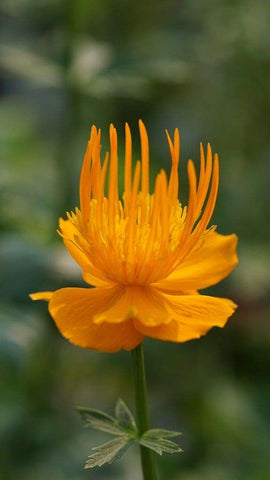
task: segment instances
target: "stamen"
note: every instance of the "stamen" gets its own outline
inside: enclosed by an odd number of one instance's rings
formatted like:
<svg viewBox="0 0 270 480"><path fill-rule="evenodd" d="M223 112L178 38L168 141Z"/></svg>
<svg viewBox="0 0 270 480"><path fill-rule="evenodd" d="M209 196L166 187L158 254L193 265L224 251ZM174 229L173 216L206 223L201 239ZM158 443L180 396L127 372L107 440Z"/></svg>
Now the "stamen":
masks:
<svg viewBox="0 0 270 480"><path fill-rule="evenodd" d="M133 255L134 248L135 232L137 217L137 210L136 206L138 190L139 188L141 168L141 162L137 161L134 175L132 191L131 203L129 211L130 216L128 217L127 228L127 263L131 262Z"/></svg>
<svg viewBox="0 0 270 480"><path fill-rule="evenodd" d="M215 206L218 191L219 177L219 163L217 154L215 154L214 159L214 164L212 180L211 184L211 188L206 206L202 217L195 229L190 237L189 241L187 243L186 247L181 256L181 261L188 255L197 243L203 233L206 229L208 224L211 219Z"/></svg>
<svg viewBox="0 0 270 480"><path fill-rule="evenodd" d="M197 181L195 168L192 160L189 160L187 165L189 186L189 197L187 211L184 222L184 227L182 231L181 229L179 240L179 246L176 248L167 264L167 270L168 272L174 268L180 263L182 259L185 254L188 243L188 240L192 230L195 221L196 203Z"/></svg>
<svg viewBox="0 0 270 480"><path fill-rule="evenodd" d="M108 199L109 213L108 211L109 219L109 233L110 235L114 234L115 230L115 219L116 209L118 205L118 164L117 141L117 135L116 130L112 124L110 126L110 146L111 152L110 163L109 182Z"/></svg>
<svg viewBox="0 0 270 480"><path fill-rule="evenodd" d="M128 124L126 122L125 127L125 158L124 179L124 196L125 208L126 210L129 203L131 194L131 181L132 159L132 139L130 129Z"/></svg>
<svg viewBox="0 0 270 480"><path fill-rule="evenodd" d="M166 133L171 154L172 160L172 164L169 182L168 191L168 199L173 203L178 197L179 180L178 175L178 168L180 152L180 138L178 129L175 129L174 136L174 142L173 144L167 130L166 129Z"/></svg>
<svg viewBox="0 0 270 480"><path fill-rule="evenodd" d="M219 155L215 154L214 159L214 164L212 180L211 185L211 189L209 195L208 201L206 206L202 217L197 227L201 231L203 231L207 226L212 216L215 206L218 191L219 179L219 163L218 156Z"/></svg>
<svg viewBox="0 0 270 480"><path fill-rule="evenodd" d="M203 146L202 142L200 142L200 169L199 182L197 194L197 203L196 216L197 218L200 214L202 206L202 195L205 183L205 158Z"/></svg>
<svg viewBox="0 0 270 480"><path fill-rule="evenodd" d="M162 227L161 232L160 252L165 254L167 247L168 249L169 233L169 225L168 204L167 183L167 179L166 174L164 170L161 170L161 209L161 223Z"/></svg>
<svg viewBox="0 0 270 480"><path fill-rule="evenodd" d="M171 168L168 180L164 169L157 175L153 194L149 195L149 143L145 126L140 119L139 128L141 147L141 160L136 163L134 174L132 176L132 139L129 125L125 123L125 146L124 191L123 196L119 201L118 182L118 151L116 130L112 124L109 131L110 153L106 153L102 166L100 157L101 147L101 132L93 126L85 154L80 180L80 208L67 215L68 228L63 230L68 237L63 235L61 227L59 233L66 242L71 242L88 260L100 274L99 278L105 277L116 283L146 285L156 282L161 278L166 278L192 251L198 247L203 239L214 210L217 195L219 174L218 167L218 158L216 154L213 161L211 147L207 145L206 159L202 144L200 144L200 174L197 182L196 172L193 162L189 159L187 167L189 190L188 206L182 207L178 200L179 179L178 172L180 149L180 135L176 128L172 139L166 130L171 159ZM108 191L106 184L108 166Z"/></svg>
<svg viewBox="0 0 270 480"><path fill-rule="evenodd" d="M144 124L140 119L139 122L139 128L141 143L141 149L142 171L142 192L145 197L149 192L149 144L147 132Z"/></svg>
<svg viewBox="0 0 270 480"><path fill-rule="evenodd" d="M145 265L147 265L147 269L145 269L144 273L141 277L142 283L147 282L152 272L151 271L149 264L154 252L153 251L155 242L158 236L158 230L160 214L161 202L161 173L159 173L156 178L155 184L153 204L152 209L150 221L150 233L143 260Z"/></svg>
<svg viewBox="0 0 270 480"><path fill-rule="evenodd" d="M99 129L96 139L93 146L92 153L92 167L91 171L92 185L92 198L97 198L98 196L99 182L101 172L100 157L100 153L101 147L100 143L101 135L101 130Z"/></svg>
<svg viewBox="0 0 270 480"><path fill-rule="evenodd" d="M86 227L89 217L90 202L91 188L90 173L90 169L92 157L92 153L93 147L97 134L97 128L93 125L91 129L90 140L88 141L86 150L80 176L79 191L80 203L80 207L82 214L82 218L84 227Z"/></svg>
<svg viewBox="0 0 270 480"><path fill-rule="evenodd" d="M99 190L97 200L97 225L99 225L101 229L102 232L103 230L103 221L104 217L103 213L104 197L104 192L105 182L108 164L109 157L109 153L107 152L105 156L104 162L102 166L99 186Z"/></svg>
<svg viewBox="0 0 270 480"><path fill-rule="evenodd" d="M204 168L205 164L204 153L202 146L201 149L201 167L203 164L203 175L202 182L199 182L199 185L197 197L197 201L196 218L198 218L201 212L208 190L212 172L212 150L210 145L208 142L207 147L206 169Z"/></svg>
<svg viewBox="0 0 270 480"><path fill-rule="evenodd" d="M192 229L194 223L196 203L196 186L197 184L196 173L193 161L189 160L187 165L189 185L189 198L186 219L184 228L181 237L181 243L183 248L186 239L190 233Z"/></svg>

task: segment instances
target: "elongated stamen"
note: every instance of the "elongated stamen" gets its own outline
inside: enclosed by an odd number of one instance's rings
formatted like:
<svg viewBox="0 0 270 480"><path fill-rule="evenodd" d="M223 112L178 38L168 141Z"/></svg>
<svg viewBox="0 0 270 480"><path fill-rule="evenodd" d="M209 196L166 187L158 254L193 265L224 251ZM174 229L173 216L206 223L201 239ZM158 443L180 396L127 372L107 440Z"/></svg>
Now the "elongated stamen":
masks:
<svg viewBox="0 0 270 480"><path fill-rule="evenodd" d="M101 135L101 130L99 129L93 146L92 153L92 166L91 170L92 186L92 198L97 198L99 185L99 181L101 173L100 154L101 147L100 143Z"/></svg>
<svg viewBox="0 0 270 480"><path fill-rule="evenodd" d="M164 170L161 170L161 194L160 221L162 226L161 237L160 248L160 252L164 254L167 250L168 249L169 237L169 215L168 202L166 201L168 193L167 190L167 179L166 174Z"/></svg>
<svg viewBox="0 0 270 480"><path fill-rule="evenodd" d="M202 231L206 228L212 216L215 206L218 191L219 177L219 165L218 156L219 155L215 154L214 159L214 164L212 181L211 188L209 195L208 201L206 206L202 217L198 225L198 230Z"/></svg>
<svg viewBox="0 0 270 480"><path fill-rule="evenodd" d="M110 158L109 186L108 191L108 197L109 213L108 211L109 219L109 232L112 236L115 232L115 221L116 209L118 205L118 163L117 140L117 135L116 130L112 124L110 126L110 149L111 153Z"/></svg>
<svg viewBox="0 0 270 480"><path fill-rule="evenodd" d="M192 249L197 243L203 233L206 229L208 224L211 219L215 206L218 191L219 177L219 166L218 157L215 153L214 161L214 165L212 178L211 187L207 203L203 215L201 219L194 230L187 243L185 248L182 249L181 256L178 260L178 266L182 260L189 254Z"/></svg>
<svg viewBox="0 0 270 480"><path fill-rule="evenodd" d="M116 130L112 124L110 126L110 164L109 183L108 200L118 201L118 163L117 140L117 134Z"/></svg>
<svg viewBox="0 0 270 480"><path fill-rule="evenodd" d="M132 193L130 209L130 217L128 218L127 231L127 261L128 263L132 261L134 248L135 232L137 216L137 212L136 203L140 180L141 166L141 162L137 161L136 165L135 170L132 189Z"/></svg>
<svg viewBox="0 0 270 480"><path fill-rule="evenodd" d="M195 167L193 162L189 159L187 167L189 184L189 197L187 213L184 229L181 236L181 242L183 246L186 239L190 233L192 229L194 222L195 217L196 201L196 187L197 183Z"/></svg>
<svg viewBox="0 0 270 480"><path fill-rule="evenodd" d="M213 163L211 146L207 145L206 160L202 144L200 146L200 174L197 179L194 163L189 159L187 168L189 187L189 197L187 206L182 207L178 199L179 180L178 171L180 148L179 130L175 129L173 138L166 132L171 158L171 169L168 181L164 169L157 176L153 193L149 194L149 144L146 129L142 121L138 121L141 145L141 159L136 165L132 176L132 139L129 126L125 123L125 148L124 193L119 201L118 182L118 153L116 128L110 124L110 154L106 155L102 166L100 161L101 133L93 126L86 151L80 179L80 208L68 215L68 221L73 225L72 229L66 224L60 225L60 234L82 253L86 255L92 270L100 270L100 277L107 278L116 283L143 285L148 285L166 277L186 259L188 255L202 243L214 210L218 187L218 158L215 154ZM108 192L106 196L105 187L108 174Z"/></svg>
<svg viewBox="0 0 270 480"><path fill-rule="evenodd" d="M131 186L132 164L132 139L130 129L128 124L126 122L125 127L125 157L124 178L124 193L125 209L127 209L129 204L131 193Z"/></svg>
<svg viewBox="0 0 270 480"><path fill-rule="evenodd" d="M196 218L200 217L201 210L205 201L207 194L210 182L212 171L212 152L210 144L208 142L207 146L206 169L205 166L205 162L204 153L202 145L201 146L200 155L201 153L201 167L200 180L198 188L197 199Z"/></svg>
<svg viewBox="0 0 270 480"><path fill-rule="evenodd" d="M143 195L147 195L149 192L149 145L147 132L144 124L140 119L139 122L139 129L141 141L141 150L142 172L142 191Z"/></svg>
<svg viewBox="0 0 270 480"><path fill-rule="evenodd" d="M145 126L141 120L139 120L139 126L141 145L141 150L142 172L141 189L143 197L141 207L141 216L140 221L142 225L148 221L148 210L147 197L149 193L149 144L147 132Z"/></svg>
<svg viewBox="0 0 270 480"><path fill-rule="evenodd" d="M203 197L203 192L205 185L205 158L203 146L202 142L200 142L200 172L198 188L197 195L197 204L196 215L200 216L200 211L202 207L201 200Z"/></svg>
<svg viewBox="0 0 270 480"><path fill-rule="evenodd" d="M167 130L166 134L170 150L172 161L171 173L170 174L168 190L168 198L171 202L175 202L178 197L179 180L178 175L178 168L180 152L180 138L178 129L175 129L174 136L174 142L172 142Z"/></svg>
<svg viewBox="0 0 270 480"><path fill-rule="evenodd" d="M189 159L187 167L189 184L189 198L187 211L184 223L184 227L180 234L179 245L176 249L171 257L167 263L167 271L171 270L180 263L182 258L184 257L186 248L187 248L188 240L193 228L195 220L196 206L197 181L195 168L193 161Z"/></svg>
<svg viewBox="0 0 270 480"><path fill-rule="evenodd" d="M152 210L152 214L150 220L150 224L151 228L150 233L146 247L145 252L144 259L144 263L147 265L153 256L154 245L157 238L159 224L161 203L162 201L161 193L162 189L161 184L162 180L161 179L161 174L158 174L156 178L154 193L154 197ZM142 282L147 282L151 274L151 269L147 268L149 269L145 269L145 275L141 277Z"/></svg>
<svg viewBox="0 0 270 480"><path fill-rule="evenodd" d="M88 141L83 163L81 171L79 187L80 207L82 214L84 227L86 228L87 223L89 218L90 204L91 187L90 174L90 170L92 158L92 154L93 146L95 142L97 134L97 130L95 126L92 126L90 136L90 140Z"/></svg>
<svg viewBox="0 0 270 480"><path fill-rule="evenodd" d="M105 156L104 162L102 166L100 179L99 183L99 187L97 199L97 206L98 204L97 213L97 224L100 225L101 231L103 231L104 225L104 221L103 223L104 217L103 213L104 197L104 193L105 181L107 172L109 157L109 153L107 152Z"/></svg>

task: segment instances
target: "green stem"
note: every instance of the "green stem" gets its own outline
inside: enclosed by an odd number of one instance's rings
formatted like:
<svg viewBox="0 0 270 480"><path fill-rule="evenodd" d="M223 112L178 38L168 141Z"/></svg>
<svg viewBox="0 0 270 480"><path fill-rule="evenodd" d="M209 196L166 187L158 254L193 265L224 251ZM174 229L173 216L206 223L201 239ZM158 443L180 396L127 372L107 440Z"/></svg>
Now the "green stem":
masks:
<svg viewBox="0 0 270 480"><path fill-rule="evenodd" d="M132 350L132 361L135 390L135 398L137 415L138 431L140 436L149 429L149 422L147 400L147 396L146 381L143 346L141 344ZM140 445L141 460L144 480L156 480L157 478L151 450Z"/></svg>

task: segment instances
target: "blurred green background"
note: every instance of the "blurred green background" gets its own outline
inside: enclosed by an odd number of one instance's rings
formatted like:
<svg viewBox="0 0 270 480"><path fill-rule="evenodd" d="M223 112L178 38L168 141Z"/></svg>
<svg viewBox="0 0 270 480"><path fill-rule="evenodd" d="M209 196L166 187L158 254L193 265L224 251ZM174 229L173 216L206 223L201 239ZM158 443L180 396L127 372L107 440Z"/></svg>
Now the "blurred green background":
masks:
<svg viewBox="0 0 270 480"><path fill-rule="evenodd" d="M172 344L151 340L145 342L151 417L153 426L182 430L183 455L157 457L160 478L174 480L268 480L270 476L269 448L270 432L269 346L270 342L269 304L270 282L269 220L270 136L270 12L267 0L200 0L150 0L146 2L117 0L2 0L2 67L1 142L3 146L1 168L1 375L1 479L22 480L141 479L138 453L134 447L119 462L99 470L83 471L83 464L92 446L110 438L84 429L74 407L79 404L104 409L110 413L119 394L134 410L130 355L127 351L111 355L75 348L59 335L42 302L34 304L28 298L29 292L83 284L78 267L68 255L56 231L58 217L78 203L78 176L91 123L102 128L104 149L108 143L107 130L110 121L119 129L121 151L123 147L123 127L126 120L132 127L135 146L134 159L139 157L137 122L140 117L145 121L150 137L152 174L170 163L164 130L179 127L182 141L182 177L186 178L185 162L190 157L197 161L199 140L210 141L221 158L221 186L214 220L220 233L236 233L239 237L240 265L228 279L209 291L214 294L233 298L239 305L237 312L224 329L214 329L204 338L184 344Z"/></svg>

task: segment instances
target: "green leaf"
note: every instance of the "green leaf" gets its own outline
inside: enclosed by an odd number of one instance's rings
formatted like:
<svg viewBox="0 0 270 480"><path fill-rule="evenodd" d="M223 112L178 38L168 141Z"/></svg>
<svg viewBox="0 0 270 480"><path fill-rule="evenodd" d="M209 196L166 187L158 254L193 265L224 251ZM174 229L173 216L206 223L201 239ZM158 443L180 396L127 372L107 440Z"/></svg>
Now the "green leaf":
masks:
<svg viewBox="0 0 270 480"><path fill-rule="evenodd" d="M166 430L160 429L155 429L153 430L149 430L143 434L139 441L141 445L154 451L160 455L167 453L171 454L175 453L182 452L182 450L179 445L165 438L170 436L173 437L179 435L179 432L174 432ZM163 431L163 436L160 435Z"/></svg>
<svg viewBox="0 0 270 480"><path fill-rule="evenodd" d="M182 433L180 432L163 429L151 429L146 432L143 434L153 438L171 438L182 435Z"/></svg>
<svg viewBox="0 0 270 480"><path fill-rule="evenodd" d="M124 401L120 398L117 401L115 409L115 415L120 425L126 429L130 430L135 433L137 434L137 429L135 420L131 412Z"/></svg>
<svg viewBox="0 0 270 480"><path fill-rule="evenodd" d="M112 435L121 436L125 435L125 431L115 418L99 410L95 409L88 408L82 407L76 407L79 413L85 422L85 428L91 428L108 433Z"/></svg>
<svg viewBox="0 0 270 480"><path fill-rule="evenodd" d="M98 466L99 467L107 463L111 464L111 463L120 458L131 445L135 441L127 436L122 436L121 438L117 438L112 440L92 449L94 453L88 457L85 465L85 469L93 468Z"/></svg>

